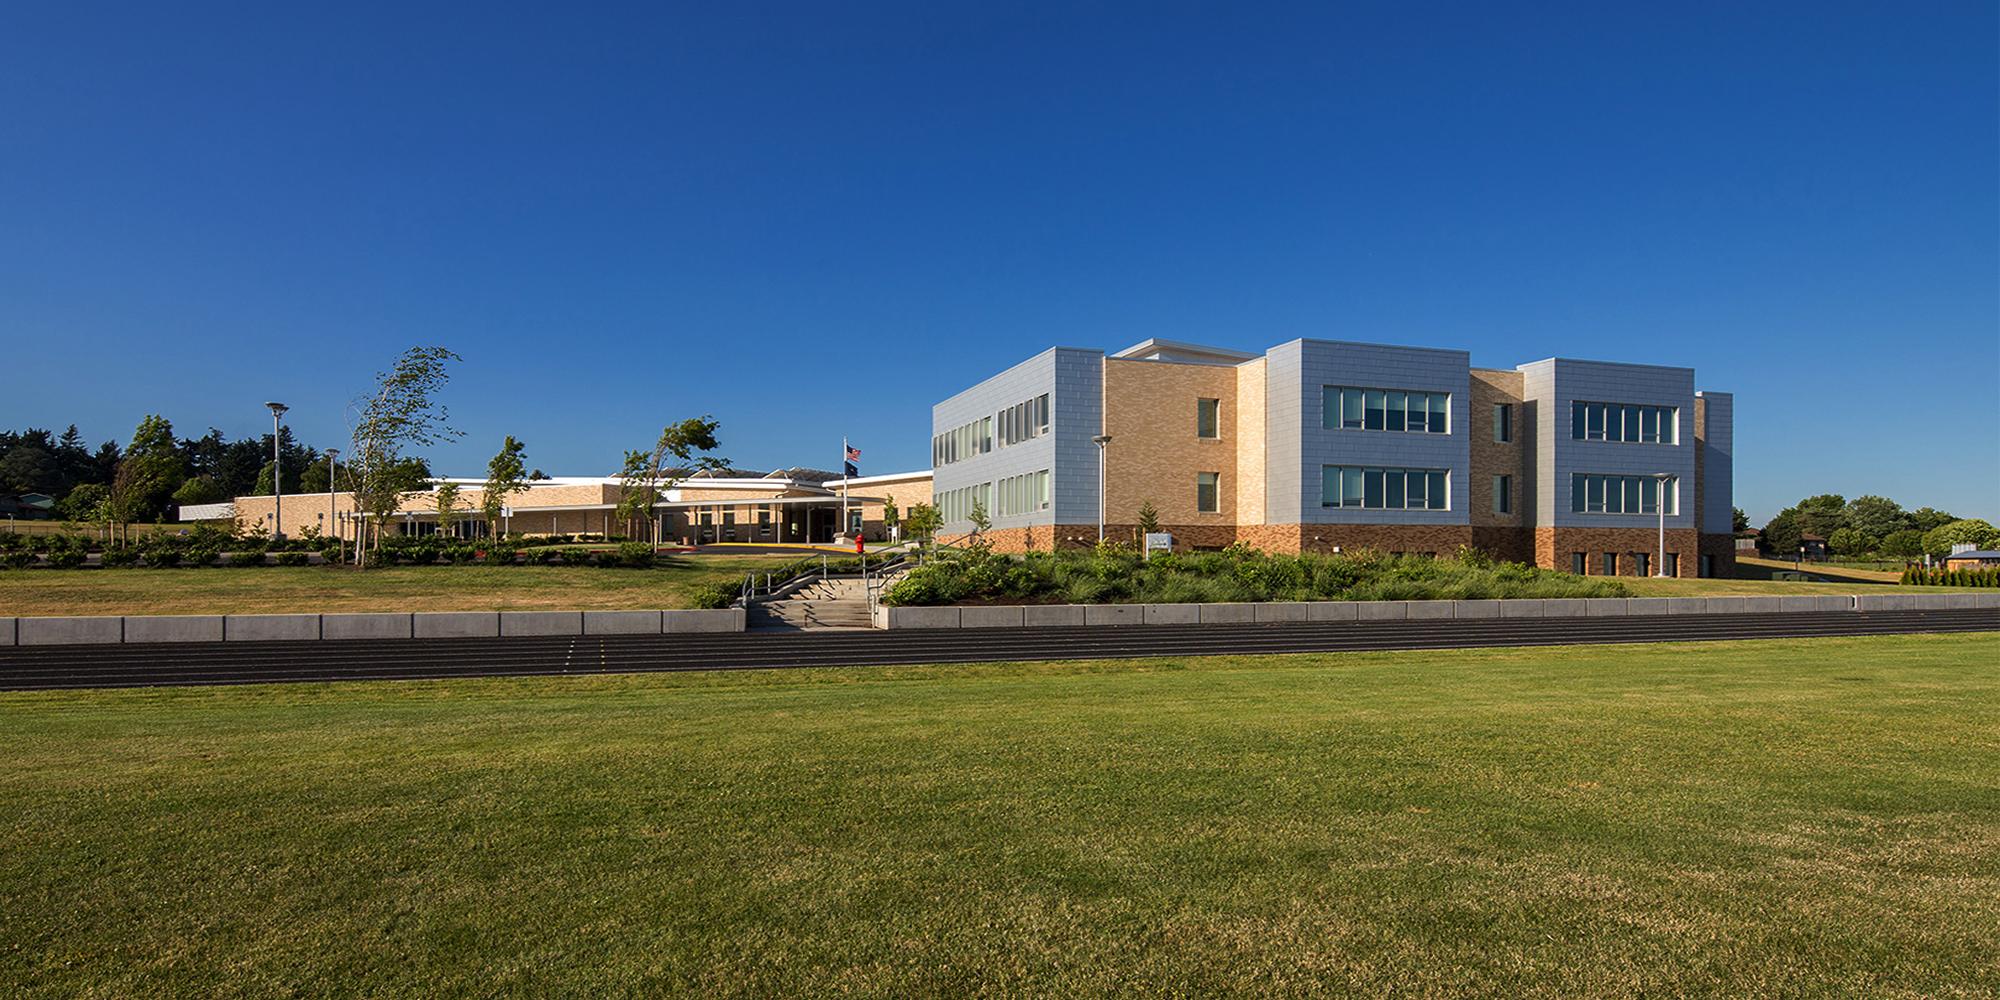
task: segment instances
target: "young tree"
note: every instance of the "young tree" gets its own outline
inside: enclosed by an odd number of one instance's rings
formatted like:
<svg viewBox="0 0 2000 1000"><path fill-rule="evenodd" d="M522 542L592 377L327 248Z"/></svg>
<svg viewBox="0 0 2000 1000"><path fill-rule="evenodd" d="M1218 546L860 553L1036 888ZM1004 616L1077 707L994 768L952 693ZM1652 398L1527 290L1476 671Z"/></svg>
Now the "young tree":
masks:
<svg viewBox="0 0 2000 1000"><path fill-rule="evenodd" d="M991 521L987 511L983 497L979 493L975 492L968 518L973 526L975 535L984 535L991 527Z"/></svg>
<svg viewBox="0 0 2000 1000"><path fill-rule="evenodd" d="M461 509L461 490L458 484L450 482L438 484L435 491L435 503L438 519L438 534L443 535L450 535L458 513Z"/></svg>
<svg viewBox="0 0 2000 1000"><path fill-rule="evenodd" d="M920 503L911 506L903 520L903 525L910 538L919 542L928 542L942 526L941 512L932 504Z"/></svg>
<svg viewBox="0 0 2000 1000"><path fill-rule="evenodd" d="M483 488L481 506L490 536L500 538L500 519L508 497L527 488L522 459L525 445L509 435L504 438L500 451L489 461L488 476Z"/></svg>
<svg viewBox="0 0 2000 1000"><path fill-rule="evenodd" d="M1137 525L1143 539L1143 535L1159 533L1160 529L1157 511L1152 502L1148 499L1142 503L1137 515Z"/></svg>
<svg viewBox="0 0 2000 1000"><path fill-rule="evenodd" d="M893 495L887 495L884 500L883 511L883 523L892 541L898 539L901 515Z"/></svg>
<svg viewBox="0 0 2000 1000"><path fill-rule="evenodd" d="M710 454L718 445L715 433L720 423L709 416L685 420L666 426L650 451L628 451L621 472L621 497L616 512L620 519L630 522L644 521L648 527L648 537L657 543L654 512L662 492L693 471L727 467L727 460Z"/></svg>
<svg viewBox="0 0 2000 1000"><path fill-rule="evenodd" d="M356 417L349 458L355 481L355 507L373 519L376 545L380 544L381 526L409 494L423 489L423 479L413 479L412 457L404 452L463 436L449 425L448 410L434 399L449 383L448 364L462 359L446 348L433 346L408 348L387 371L378 372L376 390L354 403ZM365 546L357 545L357 559L361 561Z"/></svg>
<svg viewBox="0 0 2000 1000"><path fill-rule="evenodd" d="M112 520L127 523L160 514L185 477L185 468L169 421L159 415L149 415L140 422L113 478L108 510Z"/></svg>

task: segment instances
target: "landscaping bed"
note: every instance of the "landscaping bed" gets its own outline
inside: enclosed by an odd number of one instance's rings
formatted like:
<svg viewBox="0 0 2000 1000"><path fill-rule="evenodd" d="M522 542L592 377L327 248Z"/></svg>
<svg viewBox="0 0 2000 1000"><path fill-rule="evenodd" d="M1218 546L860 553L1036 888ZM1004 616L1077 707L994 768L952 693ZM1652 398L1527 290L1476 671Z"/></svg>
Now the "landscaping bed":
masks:
<svg viewBox="0 0 2000 1000"><path fill-rule="evenodd" d="M1273 555L1243 547L1193 554L1158 554L1147 560L1124 546L1110 545L1087 551L1032 552L1011 557L976 548L941 554L927 560L885 591L883 602L890 605L1159 603L1170 604L1292 601L1454 600L1622 597L1630 592L1615 580L1579 577L1516 563L1497 562L1470 548L1448 559L1368 553Z"/></svg>

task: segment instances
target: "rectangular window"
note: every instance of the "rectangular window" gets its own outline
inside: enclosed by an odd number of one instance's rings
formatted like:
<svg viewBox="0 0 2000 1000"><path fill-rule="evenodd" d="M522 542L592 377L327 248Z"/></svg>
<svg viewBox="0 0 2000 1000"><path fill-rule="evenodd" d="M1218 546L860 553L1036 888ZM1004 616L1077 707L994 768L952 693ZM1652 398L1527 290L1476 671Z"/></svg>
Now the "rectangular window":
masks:
<svg viewBox="0 0 2000 1000"><path fill-rule="evenodd" d="M1494 475L1493 480L1493 514L1511 514L1511 475Z"/></svg>
<svg viewBox="0 0 2000 1000"><path fill-rule="evenodd" d="M1649 576L1649 553L1633 553L1633 558L1635 570L1635 575L1642 577Z"/></svg>
<svg viewBox="0 0 2000 1000"><path fill-rule="evenodd" d="M1713 559L1712 555L1703 554L1699 556L1698 565L1699 575L1704 578L1709 578L1713 576Z"/></svg>
<svg viewBox="0 0 2000 1000"><path fill-rule="evenodd" d="M1571 512L1640 515L1655 515L1659 513L1660 483L1651 477L1575 473L1572 478ZM1677 477L1668 477L1665 486L1665 512L1669 517L1677 514Z"/></svg>
<svg viewBox="0 0 2000 1000"><path fill-rule="evenodd" d="M1197 399L1197 436L1206 439L1219 439L1219 409L1220 401L1216 399Z"/></svg>
<svg viewBox="0 0 2000 1000"><path fill-rule="evenodd" d="M1197 511L1201 513L1219 513L1219 473L1211 472L1202 472L1197 474Z"/></svg>
<svg viewBox="0 0 2000 1000"><path fill-rule="evenodd" d="M1322 426L1329 429L1368 430L1385 430L1395 432L1449 434L1448 419L1450 394L1444 393L1361 387L1323 386L1322 391Z"/></svg>
<svg viewBox="0 0 2000 1000"><path fill-rule="evenodd" d="M1571 568L1571 572L1575 575L1581 576L1586 575L1586 569L1587 557L1586 552L1572 552Z"/></svg>
<svg viewBox="0 0 2000 1000"><path fill-rule="evenodd" d="M1493 441L1499 443L1512 442L1511 414L1512 410L1511 404L1493 404Z"/></svg>
<svg viewBox="0 0 2000 1000"><path fill-rule="evenodd" d="M1610 552L1606 552L1602 554L1602 575L1609 576L1614 576L1618 575L1617 566L1617 558L1616 553Z"/></svg>
<svg viewBox="0 0 2000 1000"><path fill-rule="evenodd" d="M1322 470L1322 506L1329 508L1355 508L1401 510L1449 510L1449 482L1446 470L1398 469L1371 468L1351 466L1324 466Z"/></svg>
<svg viewBox="0 0 2000 1000"><path fill-rule="evenodd" d="M1664 559L1664 574L1669 577L1678 577L1678 552L1666 552Z"/></svg>
<svg viewBox="0 0 2000 1000"><path fill-rule="evenodd" d="M1671 407L1579 401L1572 402L1572 438L1576 440L1608 441L1626 443L1677 443L1677 408Z"/></svg>

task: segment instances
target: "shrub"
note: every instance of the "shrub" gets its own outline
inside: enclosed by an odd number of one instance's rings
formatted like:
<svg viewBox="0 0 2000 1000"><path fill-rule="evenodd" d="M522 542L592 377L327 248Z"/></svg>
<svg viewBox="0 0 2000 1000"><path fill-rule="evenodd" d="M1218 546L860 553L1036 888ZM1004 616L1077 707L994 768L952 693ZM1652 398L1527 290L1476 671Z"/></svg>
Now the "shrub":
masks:
<svg viewBox="0 0 2000 1000"><path fill-rule="evenodd" d="M620 564L630 568L649 568L654 565L656 553L654 548L651 544L639 542L626 542L619 545L617 554Z"/></svg>
<svg viewBox="0 0 2000 1000"><path fill-rule="evenodd" d="M177 567L181 561L181 554L177 549L164 547L147 549L143 554L144 565L149 568L170 568Z"/></svg>
<svg viewBox="0 0 2000 1000"><path fill-rule="evenodd" d="M0 566L15 569L25 569L37 563L38 559L34 553L25 549L10 549L0 552Z"/></svg>
<svg viewBox="0 0 2000 1000"><path fill-rule="evenodd" d="M593 554L590 550L578 548L560 549L560 558L564 565L578 566L589 565L593 560Z"/></svg>
<svg viewBox="0 0 2000 1000"><path fill-rule="evenodd" d="M543 548L529 549L525 554L525 561L532 565L551 565L558 561L559 551Z"/></svg>
<svg viewBox="0 0 2000 1000"><path fill-rule="evenodd" d="M699 609L720 609L732 606L739 597L740 592L737 586L726 584L706 584L694 588L689 595L689 602L692 607Z"/></svg>
<svg viewBox="0 0 2000 1000"><path fill-rule="evenodd" d="M310 565L310 554L303 551L287 551L275 555L276 565L291 567Z"/></svg>
<svg viewBox="0 0 2000 1000"><path fill-rule="evenodd" d="M265 560L263 551L238 550L228 554L227 565L233 567L255 567L264 565Z"/></svg>
<svg viewBox="0 0 2000 1000"><path fill-rule="evenodd" d="M65 545L57 547L52 547L47 556L47 564L53 568L68 569L74 569L84 565L87 557L86 550L80 547Z"/></svg>
<svg viewBox="0 0 2000 1000"><path fill-rule="evenodd" d="M139 551L130 547L123 546L104 549L101 557L103 567L131 567L138 563L140 556Z"/></svg>

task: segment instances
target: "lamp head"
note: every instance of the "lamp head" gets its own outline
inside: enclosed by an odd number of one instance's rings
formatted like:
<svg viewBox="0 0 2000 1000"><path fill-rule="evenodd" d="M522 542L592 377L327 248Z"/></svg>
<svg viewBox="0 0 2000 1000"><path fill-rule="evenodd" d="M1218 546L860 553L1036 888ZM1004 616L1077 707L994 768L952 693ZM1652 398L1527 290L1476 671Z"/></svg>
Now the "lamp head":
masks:
<svg viewBox="0 0 2000 1000"><path fill-rule="evenodd" d="M266 402L265 404L275 416L280 416L288 411L288 406L280 402Z"/></svg>

